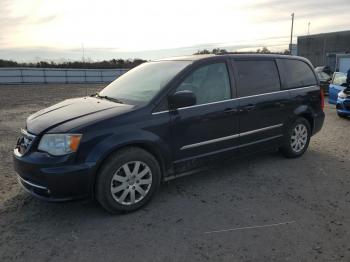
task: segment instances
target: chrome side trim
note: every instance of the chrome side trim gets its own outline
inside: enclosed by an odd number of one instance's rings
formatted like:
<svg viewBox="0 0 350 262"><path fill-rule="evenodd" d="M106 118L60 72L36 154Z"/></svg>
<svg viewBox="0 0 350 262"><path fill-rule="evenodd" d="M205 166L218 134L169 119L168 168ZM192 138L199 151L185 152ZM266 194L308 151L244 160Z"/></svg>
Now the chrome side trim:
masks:
<svg viewBox="0 0 350 262"><path fill-rule="evenodd" d="M279 124L262 128L249 131L232 135L204 141L192 144L186 145L180 148L180 150L183 150L192 148L209 144L219 142L236 138L264 131L276 128L283 126L282 122L281 124Z"/></svg>
<svg viewBox="0 0 350 262"><path fill-rule="evenodd" d="M283 126L283 124L279 124L271 126L270 126L258 129L245 132L239 134L240 138L242 136L244 136L260 132L276 128Z"/></svg>
<svg viewBox="0 0 350 262"><path fill-rule="evenodd" d="M218 101L207 103L196 105L186 107L178 108L177 110L181 111L182 110L186 110L184 109L199 107L209 105L223 103L230 101L232 101L237 100L242 98L232 98L234 99L229 99Z"/></svg>
<svg viewBox="0 0 350 262"><path fill-rule="evenodd" d="M153 112L152 115L155 115L165 113L169 113L169 110L164 110L166 111Z"/></svg>
<svg viewBox="0 0 350 262"><path fill-rule="evenodd" d="M233 135L232 135L215 139L205 141L188 145L186 145L180 148L180 150L182 150L187 149L204 145L213 143L220 142L226 140L233 139L239 137L239 134L235 134Z"/></svg>
<svg viewBox="0 0 350 262"><path fill-rule="evenodd" d="M229 101L239 100L248 98L255 97L263 96L273 94L287 92L299 91L300 90L318 87L320 86L317 86L314 85L312 86L303 87L299 88L289 89L272 92L261 94L248 96L235 98L219 101L208 103L186 107L180 108L176 110L182 110L190 108L200 107L202 106L220 103L223 103ZM164 110L166 111L153 112L152 115L160 114L163 113L167 113L170 111L168 110Z"/></svg>
<svg viewBox="0 0 350 262"><path fill-rule="evenodd" d="M269 141L283 136L282 134L274 136L270 137L269 137L251 142L240 145L230 147L214 151L211 151L211 152L198 155L186 158L181 159L173 162L175 163L175 164L190 160L207 156L213 155L218 153L225 152L231 150L248 146L256 144L263 142Z"/></svg>
<svg viewBox="0 0 350 262"><path fill-rule="evenodd" d="M30 182L24 179L18 175L17 178L20 184L26 184L33 187L45 190L47 190L47 188L43 186L38 185Z"/></svg>
<svg viewBox="0 0 350 262"><path fill-rule="evenodd" d="M214 102L201 104L197 105L190 106L186 107L178 108L177 110L181 111L182 110L190 108L200 107L202 106L215 104L222 103L229 101L231 101L239 99L240 98L236 98L232 99L228 99ZM168 113L171 111L169 110L164 110L166 111L155 112L151 114L154 115L164 113Z"/></svg>

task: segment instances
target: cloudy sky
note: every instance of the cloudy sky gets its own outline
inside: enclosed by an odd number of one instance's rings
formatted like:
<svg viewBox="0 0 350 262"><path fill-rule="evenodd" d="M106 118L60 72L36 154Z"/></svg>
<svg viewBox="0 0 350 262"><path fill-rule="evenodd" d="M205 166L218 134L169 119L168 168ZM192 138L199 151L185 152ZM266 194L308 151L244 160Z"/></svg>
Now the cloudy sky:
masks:
<svg viewBox="0 0 350 262"><path fill-rule="evenodd" d="M254 50L266 45L270 50L281 51L288 47L291 21L291 13L295 12L295 36L306 35L309 21L311 34L335 31L350 30L350 0L201 0L100 0L96 1L82 0L0 0L0 59L12 59L20 61L55 60L81 60L84 52L85 59L97 60L117 58L140 58L151 59L179 55L191 54L199 49L220 47L232 51L241 51Z"/></svg>

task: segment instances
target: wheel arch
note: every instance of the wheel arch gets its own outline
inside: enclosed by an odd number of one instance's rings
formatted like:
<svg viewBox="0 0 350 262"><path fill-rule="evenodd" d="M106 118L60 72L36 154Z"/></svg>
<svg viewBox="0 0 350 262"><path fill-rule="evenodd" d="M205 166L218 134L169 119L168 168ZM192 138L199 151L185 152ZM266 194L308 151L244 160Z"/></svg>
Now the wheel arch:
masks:
<svg viewBox="0 0 350 262"><path fill-rule="evenodd" d="M311 113L304 112L304 113L299 114L298 117L300 117L304 118L308 121L310 125L311 133L312 135L314 128L314 120L311 114Z"/></svg>
<svg viewBox="0 0 350 262"><path fill-rule="evenodd" d="M140 148L151 154L158 161L161 172L161 180L165 177L167 172L171 167L171 163L169 157L161 150L159 145L149 141L130 141L128 142L120 143L111 148L96 162L94 174L92 178L91 189L93 199L95 195L95 188L97 177L103 165L112 155L121 150L130 147L135 147Z"/></svg>
<svg viewBox="0 0 350 262"><path fill-rule="evenodd" d="M314 118L312 113L308 107L306 106L300 106L302 107L298 107L295 111L294 110L295 116L294 120L293 118L290 124L295 121L298 117L301 117L307 120L310 126L311 132L312 135L313 133L315 124L314 122Z"/></svg>

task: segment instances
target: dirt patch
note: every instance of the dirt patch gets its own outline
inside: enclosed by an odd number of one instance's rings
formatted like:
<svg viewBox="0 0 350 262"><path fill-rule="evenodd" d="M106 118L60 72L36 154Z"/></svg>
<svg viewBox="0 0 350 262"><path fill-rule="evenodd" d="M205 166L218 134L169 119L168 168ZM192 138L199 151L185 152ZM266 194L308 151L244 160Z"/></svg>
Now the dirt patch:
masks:
<svg viewBox="0 0 350 262"><path fill-rule="evenodd" d="M1 139L0 146L0 157L1 161L0 168L0 206L4 201L17 195L20 190L12 166L12 151L15 144L20 133L20 128L24 127L26 118L31 114L39 110L66 99L74 97L80 97L88 94L92 94L100 90L105 86L104 84L76 85L56 85L0 85L0 135Z"/></svg>

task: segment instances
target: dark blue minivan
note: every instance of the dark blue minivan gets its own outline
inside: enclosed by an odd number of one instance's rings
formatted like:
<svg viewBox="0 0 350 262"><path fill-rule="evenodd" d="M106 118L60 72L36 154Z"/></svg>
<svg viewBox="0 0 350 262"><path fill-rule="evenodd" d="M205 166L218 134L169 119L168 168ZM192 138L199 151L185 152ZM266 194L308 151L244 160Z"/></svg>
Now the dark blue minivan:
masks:
<svg viewBox="0 0 350 262"><path fill-rule="evenodd" d="M14 150L14 165L20 184L33 195L46 200L59 201L89 197L94 197L108 212L133 211L147 203L162 182L194 171L213 160L236 157L265 150L278 149L288 158L300 157L307 150L311 136L320 130L324 122L323 94L312 66L308 60L300 57L269 55L227 55L190 56L166 59L145 63L127 72L98 93L91 96L66 100L29 116Z"/></svg>

